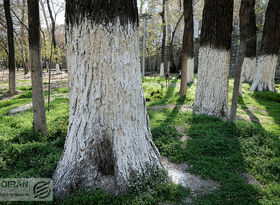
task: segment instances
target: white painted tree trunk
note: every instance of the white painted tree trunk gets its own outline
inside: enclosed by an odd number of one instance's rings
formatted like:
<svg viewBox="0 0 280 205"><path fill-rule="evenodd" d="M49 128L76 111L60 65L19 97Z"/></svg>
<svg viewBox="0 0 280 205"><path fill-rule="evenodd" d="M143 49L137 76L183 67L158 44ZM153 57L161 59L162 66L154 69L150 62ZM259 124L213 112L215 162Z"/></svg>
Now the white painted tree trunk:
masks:
<svg viewBox="0 0 280 205"><path fill-rule="evenodd" d="M56 73L60 73L60 66L57 62L56 65Z"/></svg>
<svg viewBox="0 0 280 205"><path fill-rule="evenodd" d="M165 63L161 62L160 67L160 76L163 77L164 77L164 64Z"/></svg>
<svg viewBox="0 0 280 205"><path fill-rule="evenodd" d="M242 70L242 82L251 83L253 82L253 79L256 72L256 58L251 58L245 57L244 60Z"/></svg>
<svg viewBox="0 0 280 205"><path fill-rule="evenodd" d="M257 61L257 72L255 73L254 80L252 86L250 90L253 91L259 91L259 92L268 90L271 91L275 92L276 91L275 86L275 76L277 61L277 55L262 55L264 56L260 56Z"/></svg>
<svg viewBox="0 0 280 205"><path fill-rule="evenodd" d="M192 83L194 79L194 58L188 58L187 63L187 83Z"/></svg>
<svg viewBox="0 0 280 205"><path fill-rule="evenodd" d="M85 189L100 188L115 193L119 192L125 189L129 178L134 174L145 170L146 163L160 165L159 153L152 140L150 129L149 120L146 109L146 104L141 83L141 73L139 57L138 29L129 23L125 28L120 25L119 21L114 24L104 25L95 25L85 20L78 26L74 25L67 33L67 62L69 69L70 107L68 131L63 154L54 175L54 191L57 196L63 197L73 189L81 188Z"/></svg>
<svg viewBox="0 0 280 205"><path fill-rule="evenodd" d="M202 46L199 51L199 59L198 78L195 99L193 107L195 113L200 114L205 114L225 118L227 118L229 114L228 107L228 93L229 73L229 69L230 53L228 50L211 48L210 46Z"/></svg>
<svg viewBox="0 0 280 205"><path fill-rule="evenodd" d="M239 91L239 95L242 96L242 86L243 82L247 83L251 83L253 82L253 78L256 72L256 60L255 56L254 58L245 57L244 60L242 67L242 73L240 81Z"/></svg>

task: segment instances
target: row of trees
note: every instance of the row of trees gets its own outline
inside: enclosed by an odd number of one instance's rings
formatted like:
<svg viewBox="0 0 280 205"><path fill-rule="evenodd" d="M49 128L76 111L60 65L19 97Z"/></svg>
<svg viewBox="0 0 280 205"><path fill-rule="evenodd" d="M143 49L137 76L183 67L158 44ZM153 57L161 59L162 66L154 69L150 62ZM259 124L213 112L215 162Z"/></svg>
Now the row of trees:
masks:
<svg viewBox="0 0 280 205"><path fill-rule="evenodd" d="M9 94L13 96L16 92L16 81L15 72L23 67L25 76L29 72L30 68L29 61L29 44L28 35L29 29L28 25L27 0L8 1L0 2L1 13L0 11L0 56L1 60L8 59L8 66L3 63L2 67L4 68L9 67ZM40 0L40 6L44 19L44 23L39 23L44 25L44 27L40 27L41 43L43 62L45 66L47 61L60 62L64 56L65 43L64 42L64 33L61 27L57 27L55 22L57 17L64 8L64 2L60 1L56 2L51 0ZM51 29L49 25L50 20L52 23Z"/></svg>
<svg viewBox="0 0 280 205"><path fill-rule="evenodd" d="M54 189L57 196L64 197L71 192L71 189L86 188L101 188L116 193L126 188L129 178L136 173L145 171L145 163L160 166L160 157L157 149L152 141L146 107L142 89L137 35L138 31L138 17L136 1L119 0L115 1L88 1L76 2L66 1L67 41L67 56L70 78L70 111L68 131L63 155L54 174ZM205 0L201 36L201 47L199 53L199 61L198 80L195 100L193 108L195 112L226 118L228 117L228 100L229 68L233 15L233 0ZM262 44L262 55L266 56L272 53L263 51L267 46L267 25L272 25L270 32L270 41L274 41L279 48L278 34L280 9L278 0L270 0L267 12ZM184 5L185 13L185 28L183 52L185 65L192 56L193 49L188 50L185 46L192 48L193 35L192 0L185 0ZM251 18L254 2L249 0L243 0L240 12L241 22L240 20L242 44L240 52L240 62L244 56L244 49L249 41L251 33L248 29L247 22ZM181 94L185 94L183 88L187 83L182 83ZM262 69L262 63L258 63L258 69ZM186 71L184 71L184 77L186 82ZM237 81L236 86L240 85L240 81ZM242 68L242 63L237 64Z"/></svg>
<svg viewBox="0 0 280 205"><path fill-rule="evenodd" d="M199 59L198 78L195 99L193 106L194 111L199 114L206 114L224 118L228 118L229 114L228 107L229 66L232 33L233 11L234 6L233 0L223 1L219 1L205 0L203 15L199 54ZM275 72L280 45L280 2L276 0L270 0L266 11L265 20L262 36L260 52L256 62L257 46L257 32L255 8L255 0L242 0L239 13L240 17L240 48L238 61L236 67L236 73L231 115L231 120L235 121L238 97L241 92L241 84L243 80L252 84L251 91L261 91L265 90L276 91L274 86L275 82ZM193 37L192 31L193 27L191 12L192 2L185 1L185 25L186 29L184 35L182 58L182 67L181 96L185 96L186 82L186 69L189 69L185 62L185 56L192 56L191 52L187 52L188 48L193 51L192 41ZM188 37L188 41L184 40ZM243 79L240 78L243 74Z"/></svg>
<svg viewBox="0 0 280 205"><path fill-rule="evenodd" d="M151 1L141 0L140 3L140 7L139 12L141 16L143 13L147 13L152 17L148 20L147 27L147 39L146 54L148 58L147 61L147 70L154 72L155 67L159 67L159 59L161 59L161 77L166 72L177 73L181 68L182 61L178 59L180 55L178 52L183 43L184 24L183 15L184 11L183 0L149 0ZM192 1L193 5L194 31L196 41L198 41L202 23L202 12L204 5L204 0L196 0ZM256 24L259 32L263 30L264 14L269 0L256 0L255 12L256 16ZM233 21L234 30L238 30L239 24L239 11L241 0L234 0ZM188 81L189 83L193 81L191 69L188 69ZM140 40L143 34L140 28ZM192 63L188 68L193 68ZM233 38L237 38L234 34ZM177 60L175 64L174 58Z"/></svg>
<svg viewBox="0 0 280 205"><path fill-rule="evenodd" d="M66 1L66 17L67 61L69 73L70 101L69 126L64 151L53 177L55 194L59 197L64 197L74 189L82 188L86 189L101 188L116 193L126 189L129 179L135 174L145 171L147 164L161 166L159 153L152 140L144 96L141 83L141 71L140 67L138 29L139 25L137 4L137 0L85 0L83 1ZM199 64L197 89L193 108L195 112L226 118L228 117L228 102L229 66L234 5L233 0L205 0L204 6L199 56ZM38 0L28 0L28 23L30 64L32 79L32 91L33 109L35 130L44 132L46 128L46 122L42 78L39 5ZM266 72L268 59L274 59L279 50L279 34L280 2L276 0L270 0L267 10L261 49L261 56L257 66L260 79L267 79L262 73ZM193 57L193 0L184 0L184 17L185 25L183 43L183 65L181 91L183 97L186 92L186 87L188 63ZM251 28L246 25L250 22L254 4L254 0L243 0L240 12L241 46L235 86L238 96L242 63L251 38ZM5 7L9 5L9 0L5 0ZM269 42L276 42L274 47Z"/></svg>

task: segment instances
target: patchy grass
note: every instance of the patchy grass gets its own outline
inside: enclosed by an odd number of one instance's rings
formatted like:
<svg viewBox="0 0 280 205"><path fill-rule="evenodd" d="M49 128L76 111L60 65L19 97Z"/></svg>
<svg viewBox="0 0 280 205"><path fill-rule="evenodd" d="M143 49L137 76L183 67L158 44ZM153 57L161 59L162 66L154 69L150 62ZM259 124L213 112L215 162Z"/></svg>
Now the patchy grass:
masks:
<svg viewBox="0 0 280 205"><path fill-rule="evenodd" d="M63 151L64 143L67 132L68 116L68 99L61 97L54 99L51 103L50 112L47 112L47 117L48 131L46 135L38 134L35 133L32 126L32 110L30 109L14 116L5 116L10 109L32 102L30 88L26 87L21 87L23 93L8 100L0 102L0 176L4 178L13 177L19 178L42 177L51 177L55 169ZM189 190L177 185L173 184L167 176L167 172L152 168L147 174L136 176L131 180L128 194L124 194L120 196L113 196L103 191L97 190L89 192L75 192L64 201L62 202L56 200L48 204L81 204L79 203L88 204L157 204L163 202L181 204L189 194ZM68 94L68 88L57 88L52 91L52 95L63 94ZM38 204L38 202L34 203L30 202L25 204Z"/></svg>
<svg viewBox="0 0 280 205"><path fill-rule="evenodd" d="M195 115L191 111L181 112L175 107L174 109L149 110L153 138L162 155L167 156L172 162L187 162L189 166L188 171L207 179L209 178L219 182L221 186L216 191L206 195L199 196L193 199L193 204L242 204L279 204L280 198L280 117L279 94L270 92L254 93L249 91L250 85L243 84L243 96L239 100L238 115L246 120L239 119L235 125L231 123L212 117L201 115ZM68 92L68 88L57 88L52 91L52 96L57 98L51 102L51 110L47 114L48 131L46 135L35 134L32 125L32 109L13 116L6 116L7 112L14 108L31 102L31 92L30 87L18 87L23 93L8 100L0 101L0 177L51 177L63 150L64 142L67 133L68 115L68 99L64 97ZM96 190L89 192L75 192L63 202L55 201L49 204L156 204L164 203L185 204L184 199L189 195L189 191L170 182L164 172L153 169L145 175L137 176L131 181L131 185L128 193L120 196L114 196L100 190ZM196 82L189 86L186 99L179 98L179 80L170 80L167 88L165 78L144 78L143 86L147 100L148 108L160 105L181 105L186 106L191 105L194 99ZM250 184L242 177L242 173L248 173L259 182L255 184ZM181 142L182 133L177 132L176 127L183 127L186 134L190 139ZM230 80L230 91L231 93L233 80ZM0 92L6 92L5 88Z"/></svg>

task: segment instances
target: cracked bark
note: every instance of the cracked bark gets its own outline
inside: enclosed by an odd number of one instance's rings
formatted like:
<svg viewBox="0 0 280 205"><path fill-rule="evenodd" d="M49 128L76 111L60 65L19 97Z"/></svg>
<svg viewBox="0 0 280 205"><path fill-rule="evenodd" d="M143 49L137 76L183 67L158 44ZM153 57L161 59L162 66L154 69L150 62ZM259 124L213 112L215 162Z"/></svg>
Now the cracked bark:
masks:
<svg viewBox="0 0 280 205"><path fill-rule="evenodd" d="M70 14L66 31L67 43L67 62L69 69L70 107L68 131L63 153L53 177L54 183L54 192L59 198L63 198L73 190L78 189L86 190L100 188L116 194L125 190L130 177L145 170L146 163L160 165L159 153L152 140L150 129L149 120L146 109L146 104L141 83L141 73L139 56L138 23L131 16L126 19L117 17L109 20L104 24L94 17L82 17L78 11ZM136 1L130 1L131 10L137 13ZM111 6L126 5L120 2L113 2ZM66 1L66 7L71 10L70 6ZM78 15L80 19L76 19Z"/></svg>

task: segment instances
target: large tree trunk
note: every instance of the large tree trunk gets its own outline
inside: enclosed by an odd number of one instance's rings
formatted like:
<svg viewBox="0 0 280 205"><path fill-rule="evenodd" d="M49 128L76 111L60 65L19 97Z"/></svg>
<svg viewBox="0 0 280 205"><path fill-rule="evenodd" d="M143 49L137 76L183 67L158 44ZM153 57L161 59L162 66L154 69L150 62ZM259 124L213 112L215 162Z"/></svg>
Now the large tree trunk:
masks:
<svg viewBox="0 0 280 205"><path fill-rule="evenodd" d="M191 82L193 77L194 67L194 45L193 40L194 32L193 13L193 9L192 0L184 0L184 23L185 21L183 38L182 53L182 61L181 72L182 74L181 79L180 92L180 96L182 97L186 96L187 85L188 79L190 83Z"/></svg>
<svg viewBox="0 0 280 205"><path fill-rule="evenodd" d="M10 6L10 0L4 0L4 7L6 20L7 26L8 45L9 55L8 54L9 65L9 94L11 95L15 95L16 93L16 83L15 58L14 38L13 30L14 31L13 27L13 23L11 15Z"/></svg>
<svg viewBox="0 0 280 205"><path fill-rule="evenodd" d="M236 114L237 108L238 98L240 94L240 88L242 85L241 83L240 85L241 79L242 68L245 56L246 50L248 55L250 47L248 45L251 39L255 37L250 34L252 34L251 30L249 26L252 22L251 21L252 13L256 13L254 12L255 4L255 0L242 0L240 8L240 43L239 55L236 67L236 72L235 76L233 93L232 102L231 108L230 119L233 123L236 119ZM256 45L252 47L256 48ZM254 53L253 49L251 52Z"/></svg>
<svg viewBox="0 0 280 205"><path fill-rule="evenodd" d="M276 92L275 85L275 75L277 62L278 54L280 47L280 0L270 0L268 6L266 13L265 22L262 38L260 55L257 61L257 69L251 89L253 91L263 91L267 90Z"/></svg>
<svg viewBox="0 0 280 205"><path fill-rule="evenodd" d="M242 81L247 83L251 83L253 82L253 78L256 72L256 58L257 42L257 38L256 29L257 31L256 23L255 4L255 0L252 0L248 2L248 4L246 10L246 48L244 61L242 67ZM240 92L241 94L241 90L240 88Z"/></svg>
<svg viewBox="0 0 280 205"><path fill-rule="evenodd" d="M40 32L40 25L39 6L39 2L36 0L28 0L28 14L29 36L29 43L30 61L29 59L31 71L32 89L32 96L33 112L34 128L36 132L46 132L47 127L46 124L46 113L44 96L43 83L42 73L41 58Z"/></svg>
<svg viewBox="0 0 280 205"><path fill-rule="evenodd" d="M160 76L164 76L165 68L165 64L166 48L166 25L165 14L166 4L166 0L162 0L162 11L160 15L161 15L162 21L162 40L161 53L161 57L160 72Z"/></svg>
<svg viewBox="0 0 280 205"><path fill-rule="evenodd" d="M196 92L194 105L193 106L195 113L211 115L224 118L228 118L228 95L229 67L230 55L231 39L233 15L233 0L225 0L221 1L213 0L205 0L205 4L203 14L203 18L201 38L201 46L199 52L199 58L198 79Z"/></svg>
<svg viewBox="0 0 280 205"><path fill-rule="evenodd" d="M87 189L100 188L115 193L125 190L129 179L133 174L144 172L146 164L160 165L159 153L152 140L144 96L141 83L141 75L139 55L137 1L131 1L121 0L115 1L103 0L102 3L95 1L90 7L85 5L92 1L86 1L66 1L66 14L67 28L66 32L67 44L67 62L69 71L70 105L68 132L63 153L53 177L55 194L59 197L63 197L71 192L71 189ZM103 7L102 12L97 8Z"/></svg>

